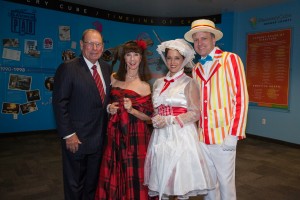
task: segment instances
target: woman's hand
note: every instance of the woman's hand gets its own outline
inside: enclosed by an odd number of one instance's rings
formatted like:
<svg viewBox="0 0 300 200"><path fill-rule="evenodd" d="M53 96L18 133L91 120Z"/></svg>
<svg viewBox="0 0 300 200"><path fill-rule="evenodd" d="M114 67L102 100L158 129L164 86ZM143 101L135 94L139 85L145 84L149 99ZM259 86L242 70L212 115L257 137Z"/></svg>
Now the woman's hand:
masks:
<svg viewBox="0 0 300 200"><path fill-rule="evenodd" d="M130 99L128 98L124 98L124 108L128 111L126 112L131 113L132 109L132 103Z"/></svg>
<svg viewBox="0 0 300 200"><path fill-rule="evenodd" d="M113 102L109 107L109 113L113 115L116 114L118 109L119 109L118 104L120 103L116 102Z"/></svg>
<svg viewBox="0 0 300 200"><path fill-rule="evenodd" d="M168 116L155 115L155 116L151 118L152 122L154 128L162 128L169 125L174 124L175 124L175 120L174 119L175 117L170 115Z"/></svg>

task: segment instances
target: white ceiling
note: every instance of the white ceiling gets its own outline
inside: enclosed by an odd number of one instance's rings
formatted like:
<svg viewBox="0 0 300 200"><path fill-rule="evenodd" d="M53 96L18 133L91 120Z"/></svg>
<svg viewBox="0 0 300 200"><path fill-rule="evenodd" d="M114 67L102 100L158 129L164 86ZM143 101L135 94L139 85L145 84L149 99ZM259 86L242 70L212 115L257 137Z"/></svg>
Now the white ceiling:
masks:
<svg viewBox="0 0 300 200"><path fill-rule="evenodd" d="M191 17L206 16L218 14L221 14L225 12L236 11L236 12L268 6L290 1L288 0L105 0L61 0L63 1L101 9L125 14L129 14L142 16L155 17Z"/></svg>

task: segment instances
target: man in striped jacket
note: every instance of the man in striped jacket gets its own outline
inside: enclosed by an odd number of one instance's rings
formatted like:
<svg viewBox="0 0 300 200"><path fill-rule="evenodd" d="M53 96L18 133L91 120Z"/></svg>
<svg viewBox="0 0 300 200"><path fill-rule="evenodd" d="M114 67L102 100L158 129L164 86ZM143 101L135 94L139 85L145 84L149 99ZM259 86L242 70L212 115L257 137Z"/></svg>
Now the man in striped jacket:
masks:
<svg viewBox="0 0 300 200"><path fill-rule="evenodd" d="M192 70L193 78L197 80L199 84L201 115L199 121L199 133L201 141L201 145L205 153L211 174L216 183L216 189L208 192L208 195L205 196L205 200L236 200L235 177L235 170L236 150L237 140L245 138L245 132L248 108L248 96L247 87L243 64L239 56L233 53L223 51L215 46L216 41L220 40L224 34L216 28L214 22L205 19L201 19L193 22L189 31L184 36L187 41L194 43L194 50L202 57Z"/></svg>

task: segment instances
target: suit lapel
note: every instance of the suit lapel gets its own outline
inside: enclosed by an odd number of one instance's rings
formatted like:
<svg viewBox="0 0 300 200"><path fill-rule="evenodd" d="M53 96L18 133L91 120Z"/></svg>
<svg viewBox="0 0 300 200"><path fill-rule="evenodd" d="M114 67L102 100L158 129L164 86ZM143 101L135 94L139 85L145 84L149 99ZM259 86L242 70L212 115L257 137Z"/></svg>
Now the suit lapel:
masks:
<svg viewBox="0 0 300 200"><path fill-rule="evenodd" d="M209 81L213 75L217 72L218 69L222 66L220 62L221 62L222 55L223 51L218 48L217 48L215 52L213 60L213 64L210 70L209 74L208 78L209 77L207 81Z"/></svg>
<svg viewBox="0 0 300 200"><path fill-rule="evenodd" d="M96 101L98 101L102 104L101 98L95 81L91 72L83 57L84 56L80 56L80 59L82 70L81 69L82 74L81 74L85 79L86 81L87 79L87 84L88 90L94 90L93 93L95 94L99 94L94 96L99 100Z"/></svg>
<svg viewBox="0 0 300 200"><path fill-rule="evenodd" d="M101 60L98 61L101 67L101 71L105 82L106 88L106 94L108 94L110 85L110 72L108 71L111 71L107 68L109 67L107 63L105 63Z"/></svg>
<svg viewBox="0 0 300 200"><path fill-rule="evenodd" d="M198 62L195 68L195 72L198 77L203 81L206 82L206 79L203 77L205 77L204 73L203 66Z"/></svg>
<svg viewBox="0 0 300 200"><path fill-rule="evenodd" d="M98 60L99 64L101 68L102 77L103 77L106 87L106 92L104 104L108 101L110 93L110 86L111 88L110 81L110 65L109 65L103 61L102 60ZM90 70L83 57L84 56L80 56L80 62L83 64L80 66L84 67L83 72L84 70L84 75L90 80L92 87L92 89L96 90L98 94L98 91L97 86ZM99 97L99 102L103 103L102 102L100 96L101 95L97 95L98 99Z"/></svg>
<svg viewBox="0 0 300 200"><path fill-rule="evenodd" d="M208 78L206 81L204 72L203 67L200 63L197 63L196 68L195 66L195 71L197 75L200 79L204 81L205 85L207 83L218 70L222 65L221 64L222 59L221 61L223 51L221 49L217 48L215 52L214 58L213 59L213 63L211 68L209 72Z"/></svg>

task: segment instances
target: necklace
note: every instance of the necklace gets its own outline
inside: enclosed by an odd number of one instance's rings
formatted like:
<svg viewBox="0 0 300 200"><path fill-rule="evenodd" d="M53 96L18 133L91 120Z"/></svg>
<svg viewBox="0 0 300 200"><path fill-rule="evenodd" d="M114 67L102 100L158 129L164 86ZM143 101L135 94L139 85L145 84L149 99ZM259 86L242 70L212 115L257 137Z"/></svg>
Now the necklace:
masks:
<svg viewBox="0 0 300 200"><path fill-rule="evenodd" d="M136 74L132 76L128 74L126 76L130 79L134 79L138 77L138 76L137 72Z"/></svg>

